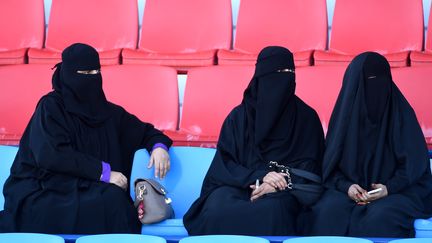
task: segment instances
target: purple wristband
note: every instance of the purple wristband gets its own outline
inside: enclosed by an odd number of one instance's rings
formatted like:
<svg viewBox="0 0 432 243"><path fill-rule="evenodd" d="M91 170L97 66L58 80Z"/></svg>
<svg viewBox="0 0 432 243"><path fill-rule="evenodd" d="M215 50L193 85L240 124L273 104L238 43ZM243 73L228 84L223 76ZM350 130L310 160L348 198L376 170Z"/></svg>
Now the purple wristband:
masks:
<svg viewBox="0 0 432 243"><path fill-rule="evenodd" d="M101 181L108 183L109 183L110 179L111 169L110 164L106 163L107 162L102 161L102 174L100 180Z"/></svg>
<svg viewBox="0 0 432 243"><path fill-rule="evenodd" d="M167 151L168 153L168 149L167 146L162 143L157 143L153 146L152 151L157 148L161 148Z"/></svg>

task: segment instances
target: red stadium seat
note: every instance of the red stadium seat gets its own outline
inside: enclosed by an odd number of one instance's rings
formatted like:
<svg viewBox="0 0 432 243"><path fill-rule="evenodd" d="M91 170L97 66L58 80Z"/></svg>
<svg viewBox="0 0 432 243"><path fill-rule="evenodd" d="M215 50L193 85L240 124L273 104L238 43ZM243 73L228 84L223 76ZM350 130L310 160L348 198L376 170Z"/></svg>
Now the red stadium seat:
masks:
<svg viewBox="0 0 432 243"><path fill-rule="evenodd" d="M421 0L382 0L378 1L374 0L345 0L336 2L329 46L329 51L317 51L314 53L315 65L332 65L344 63L349 63L355 55L365 51L375 51L384 55L387 59L392 67L402 67L408 65L408 56L410 51L418 51L422 50L423 36L423 9Z"/></svg>
<svg viewBox="0 0 432 243"><path fill-rule="evenodd" d="M316 67L305 67L296 69L296 95L315 110L320 118L325 133L326 133L332 112L342 85L343 78L346 66L320 66Z"/></svg>
<svg viewBox="0 0 432 243"><path fill-rule="evenodd" d="M425 51L422 52L418 51L414 51L410 53L411 66L430 65L432 65L432 17L429 15L428 27L426 37ZM431 9L432 11L432 7L431 5Z"/></svg>
<svg viewBox="0 0 432 243"><path fill-rule="evenodd" d="M421 67L416 67L397 69L392 69L393 79L405 97L414 109L418 120L421 127L427 143L430 150L432 150L432 114L431 97L432 83L430 79L432 76L432 66L425 66Z"/></svg>
<svg viewBox="0 0 432 243"><path fill-rule="evenodd" d="M182 117L180 123L180 132L175 134L167 133L174 141L175 145L181 145L207 147L215 147L222 124L226 117L233 108L241 103L243 93L252 77L254 72L254 66L229 66L225 67L219 66L195 68L189 71L185 89Z"/></svg>
<svg viewBox="0 0 432 243"><path fill-rule="evenodd" d="M176 1L178 0L147 0L144 12L140 41L138 50L126 49L122 51L123 63L128 64L153 64L171 66L175 67L181 71L185 71L191 67L215 65L215 60L216 50L222 48L226 49L230 47L232 33L231 0L208 0L204 1L188 0Z"/></svg>
<svg viewBox="0 0 432 243"><path fill-rule="evenodd" d="M136 48L138 36L138 9L136 0L125 0L121 1L115 0L53 0L52 4L47 36L44 49L30 49L28 54L29 58L29 63L56 63L60 61L61 57L61 51L66 47L73 43L79 42L91 45L97 49L99 53L102 65L108 65L119 64L120 58L120 53L122 48Z"/></svg>
<svg viewBox="0 0 432 243"><path fill-rule="evenodd" d="M159 129L164 130L176 131L178 120L178 111L179 107L178 94L177 73L175 69L161 66L115 65L117 66L106 66L102 68L103 86L105 94L108 100L123 107L129 112L135 115L141 120L145 122L149 122Z"/></svg>
<svg viewBox="0 0 432 243"><path fill-rule="evenodd" d="M218 65L254 65L259 52L263 47L271 45L277 45L287 47L293 52L296 66L308 66L312 64L312 54L314 50L325 50L327 41L327 21L326 0L273 0L269 1L255 0L248 0L246 1L241 1L240 6L234 46L234 50L220 50L218 53Z"/></svg>
<svg viewBox="0 0 432 243"><path fill-rule="evenodd" d="M44 30L45 26L44 17L44 0L34 0L30 1L26 0L10 0L8 1L0 1L0 28L1 32L0 43L0 65L11 64L21 64L25 63L26 52L28 48L42 48L44 36Z"/></svg>
<svg viewBox="0 0 432 243"><path fill-rule="evenodd" d="M51 69L51 65L10 65L0 67L1 86L0 91L0 112L1 116L0 123L0 144L5 145L17 145L33 113L40 98L51 90L51 79L53 71Z"/></svg>

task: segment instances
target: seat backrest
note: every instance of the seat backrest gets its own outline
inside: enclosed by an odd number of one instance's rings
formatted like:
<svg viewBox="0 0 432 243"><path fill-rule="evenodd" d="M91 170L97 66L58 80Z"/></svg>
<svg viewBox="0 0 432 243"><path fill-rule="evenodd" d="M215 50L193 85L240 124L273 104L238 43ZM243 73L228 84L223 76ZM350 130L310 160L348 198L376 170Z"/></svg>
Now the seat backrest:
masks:
<svg viewBox="0 0 432 243"><path fill-rule="evenodd" d="M297 237L284 240L283 243L316 243L325 242L340 243L344 243L348 242L353 243L372 243L374 242L368 239L350 237L340 236L310 236L308 237Z"/></svg>
<svg viewBox="0 0 432 243"><path fill-rule="evenodd" d="M0 234L0 242L17 242L38 243L63 243L65 242L63 238L59 236L55 235L44 234L34 233L4 233Z"/></svg>
<svg viewBox="0 0 432 243"><path fill-rule="evenodd" d="M159 66L127 65L119 65L115 66L106 66L102 67L103 83L104 92L108 100L123 107L129 112L135 115L143 121L151 123L160 130L176 130L178 121L178 111L179 107L178 90L177 74L176 70L172 68Z"/></svg>
<svg viewBox="0 0 432 243"><path fill-rule="evenodd" d="M315 110L320 118L325 133L326 133L332 112L342 85L344 72L346 67L344 66L316 66L314 67L305 67L296 69L296 95Z"/></svg>
<svg viewBox="0 0 432 243"><path fill-rule="evenodd" d="M178 242L181 243L217 243L221 242L228 243L270 243L270 241L264 238L254 236L234 235L205 235L203 236L191 236L183 238Z"/></svg>
<svg viewBox="0 0 432 243"><path fill-rule="evenodd" d="M53 0L51 10L45 46L48 49L52 49L57 51L61 51L66 47L73 43L79 42L88 44L101 51L125 48L136 48L138 36L138 9L136 0L124 0L120 1L116 0Z"/></svg>
<svg viewBox="0 0 432 243"><path fill-rule="evenodd" d="M247 87L254 73L254 66L214 66L210 67L196 68L189 71L185 89L182 116L180 123L180 130L193 135L218 136L222 125L226 117L233 108L241 103L244 91Z"/></svg>
<svg viewBox="0 0 432 243"><path fill-rule="evenodd" d="M0 145L0 187L3 191L3 187L6 180L9 177L10 173L10 169L12 165L19 147L17 147ZM3 193L0 193L0 211L3 210L4 206L4 197ZM2 242L1 239L0 237L0 242Z"/></svg>
<svg viewBox="0 0 432 243"><path fill-rule="evenodd" d="M422 129L424 136L429 140L427 141L432 141L432 101L431 97L432 83L430 79L432 76L432 68L427 66L423 67L398 68L392 70L393 79L396 84L404 96L408 101L416 113L417 119Z"/></svg>
<svg viewBox="0 0 432 243"><path fill-rule="evenodd" d="M76 243L118 243L122 242L126 243L166 243L165 239L161 237L149 235L127 234L99 234L97 235L88 235L79 237L76 241Z"/></svg>
<svg viewBox="0 0 432 243"><path fill-rule="evenodd" d="M202 183L205 176L214 156L216 150L211 148L189 147L171 147L169 153L170 154L171 168L166 178L162 180L158 180L167 189L168 193L167 195L171 198L176 218L182 218L194 201L199 197ZM147 169L147 165L150 157L146 149L141 149L135 153L131 175L131 186L134 182L138 178L154 178L154 168L150 169ZM134 187L132 186L131 187L130 194L133 199L135 198Z"/></svg>
<svg viewBox="0 0 432 243"><path fill-rule="evenodd" d="M428 23L427 33L426 34L426 38L425 42L426 42L425 46L425 50L431 52L432 52L432 15L431 17L432 12L430 12ZM432 9L432 4L430 9L431 11Z"/></svg>
<svg viewBox="0 0 432 243"><path fill-rule="evenodd" d="M8 1L0 1L0 28L1 32L0 43L0 51L12 50L16 49L33 47L34 48L42 48L43 45L45 24L44 19L44 0L34 0L30 1L26 0L10 0Z"/></svg>
<svg viewBox="0 0 432 243"><path fill-rule="evenodd" d="M376 51L384 54L413 50L422 51L423 35L423 9L421 0L364 0L360 1L356 0L341 0L336 2L334 14L329 49L336 52L354 55L366 51Z"/></svg>
<svg viewBox="0 0 432 243"><path fill-rule="evenodd" d="M49 65L36 65L20 65L0 66L0 73L1 80L0 89L0 112L1 116L0 123L0 134L22 134L32 115L40 98L51 90L51 79L53 71Z"/></svg>
<svg viewBox="0 0 432 243"><path fill-rule="evenodd" d="M188 0L146 0L143 18L139 48L151 51L165 53L190 53L204 50L225 49L230 49L232 31L232 21L231 0L208 0L204 1Z"/></svg>
<svg viewBox="0 0 432 243"><path fill-rule="evenodd" d="M308 50L325 50L327 41L327 13L325 0L269 0L265 1L259 0L249 0L240 2L234 49L252 53L258 53L264 46L274 45L285 46L294 52Z"/></svg>

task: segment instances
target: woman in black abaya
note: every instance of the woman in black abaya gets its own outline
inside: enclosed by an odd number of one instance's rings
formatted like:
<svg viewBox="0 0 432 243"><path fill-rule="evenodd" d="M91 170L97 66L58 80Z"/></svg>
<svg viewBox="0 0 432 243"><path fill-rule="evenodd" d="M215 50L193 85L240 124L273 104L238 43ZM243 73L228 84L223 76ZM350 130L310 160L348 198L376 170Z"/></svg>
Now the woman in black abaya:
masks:
<svg viewBox="0 0 432 243"><path fill-rule="evenodd" d="M293 56L290 51L282 47L266 47L260 53L257 60L255 73L248 87L245 91L242 103L231 111L222 127L215 157L204 180L200 197L191 207L184 217L184 224L190 235L211 234L281 235L295 235L296 217L302 206L288 188L286 177L283 173L269 171L268 164L271 160L293 168L298 168L312 172L319 173L324 144L322 127L315 111L298 98L295 94L295 76ZM256 180L262 182L259 187L255 188ZM293 178L294 182L301 182L301 178Z"/></svg>
<svg viewBox="0 0 432 243"><path fill-rule="evenodd" d="M326 143L326 150L323 162L323 178L328 189L321 199L313 208L313 218L310 224L311 228L309 233L315 235L343 235L369 237L407 237L413 235L413 219L431 216L431 204L428 200L432 191L432 180L426 144L421 130L413 110L392 80L389 64L383 56L372 52L366 52L356 57L348 67L343 80L343 85L331 117ZM366 191L381 188L379 193L369 195Z"/></svg>
<svg viewBox="0 0 432 243"><path fill-rule="evenodd" d="M57 64L52 81L54 90L41 98L20 142L19 150L11 169L11 173L4 186L5 203L4 211L0 212L0 232L36 232L58 234L90 234L101 233L140 232L140 225L137 212L127 191L134 151L143 147L152 152L150 166L154 164L158 175L164 177L169 167L169 160L167 149L172 143L170 139L157 130L150 124L142 122L119 106L107 101L102 88L102 82L98 52L93 48L84 44L73 44L62 52L62 63Z"/></svg>

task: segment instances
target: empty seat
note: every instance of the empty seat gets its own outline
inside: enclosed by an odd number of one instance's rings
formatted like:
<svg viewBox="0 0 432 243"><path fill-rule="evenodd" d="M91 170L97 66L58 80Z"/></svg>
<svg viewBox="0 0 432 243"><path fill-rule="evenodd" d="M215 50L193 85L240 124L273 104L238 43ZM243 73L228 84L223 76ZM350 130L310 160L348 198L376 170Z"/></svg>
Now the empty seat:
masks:
<svg viewBox="0 0 432 243"><path fill-rule="evenodd" d="M343 76L346 68L345 66L320 66L316 67L305 67L296 69L296 95L316 111L321 121L325 134L327 130L332 112L342 85Z"/></svg>
<svg viewBox="0 0 432 243"><path fill-rule="evenodd" d="M432 65L432 18L430 14L429 16L428 26L427 30L425 46L425 50L421 52L422 51L414 51L410 53L411 66L428 65ZM432 5L431 8L432 10Z"/></svg>
<svg viewBox="0 0 432 243"><path fill-rule="evenodd" d="M53 70L51 70L51 65L9 65L0 67L1 86L0 91L0 112L1 116L0 123L0 144L11 144L15 145L19 143L20 138L32 115L40 98L51 90L51 81Z"/></svg>
<svg viewBox="0 0 432 243"><path fill-rule="evenodd" d="M218 243L222 242L227 243L270 243L270 241L266 239L258 237L251 236L237 235L206 235L202 236L192 236L186 237L180 240L179 243Z"/></svg>
<svg viewBox="0 0 432 243"><path fill-rule="evenodd" d="M211 67L194 68L190 70L188 76L185 89L182 116L179 127L180 131L176 134L167 133L173 139L175 144L180 145L211 147L215 147L222 124L226 117L233 108L241 103L244 91L252 77L254 72L254 66L215 66Z"/></svg>
<svg viewBox="0 0 432 243"><path fill-rule="evenodd" d="M30 1L26 0L10 0L8 1L0 1L0 29L1 33L0 42L0 65L9 64L23 64L25 61L26 53L28 48L42 48L44 37L44 30L45 26L44 17L44 0L34 0Z"/></svg>
<svg viewBox="0 0 432 243"><path fill-rule="evenodd" d="M424 66L422 67L415 67L399 69L393 69L392 72L394 81L405 97L411 105L415 112L419 123L421 127L430 151L432 148L432 133L431 98L432 83L430 79L432 76L432 66Z"/></svg>
<svg viewBox="0 0 432 243"><path fill-rule="evenodd" d="M121 1L115 0L54 0L52 3L47 35L44 49L30 49L28 54L29 58L29 63L56 63L60 61L62 50L71 44L79 42L91 45L98 50L102 65L119 64L121 48L136 48L138 36L138 9L136 0L125 0Z"/></svg>
<svg viewBox="0 0 432 243"><path fill-rule="evenodd" d="M175 214L175 218L166 220L156 224L144 225L141 234L164 236L188 236L187 232L183 225L183 217L192 204L199 196L202 183L213 158L216 150L209 148L187 147L177 147L173 146L169 151L171 163L171 167L170 171L165 179L158 181L167 189L167 196L172 200L172 204ZM141 149L135 153L131 175L130 185L133 185L136 178L150 178L158 180L154 178L154 168L147 170L147 164L150 158L147 150ZM130 195L134 200L135 196L134 187L130 186Z"/></svg>
<svg viewBox="0 0 432 243"><path fill-rule="evenodd" d="M422 51L423 35L423 9L421 0L364 0L360 1L352 0L336 1L329 47L329 51L317 51L314 53L315 65L331 65L345 63L349 63L355 55L365 51L375 51L384 55L387 59L392 67L400 67L407 66L409 51Z"/></svg>
<svg viewBox="0 0 432 243"><path fill-rule="evenodd" d="M8 177L9 177L10 173L10 169L12 165L19 147L12 146L8 146L0 145L0 188L3 188L5 182ZM3 193L0 193L0 211L4 209L4 197ZM1 238L0 236L0 242L2 242ZM8 241L3 241L6 242ZM15 241L10 241L13 242Z"/></svg>
<svg viewBox="0 0 432 243"><path fill-rule="evenodd" d="M83 236L79 237L76 241L76 243L130 243L166 243L166 240L164 238L156 236L143 235L131 234L100 234L98 235L91 235Z"/></svg>
<svg viewBox="0 0 432 243"><path fill-rule="evenodd" d="M248 65L255 64L257 56L261 49L270 45L276 45L283 46L289 49L293 52L296 66L309 66L312 62L312 54L314 50L325 50L327 41L327 13L325 0L274 0L268 1L256 0L240 1L240 6L233 50L220 50L218 53L218 65L225 65L239 64Z"/></svg>
<svg viewBox="0 0 432 243"><path fill-rule="evenodd" d="M32 233L1 233L0 236L0 242L16 242L37 243L63 243L65 242L63 238L59 236L46 234Z"/></svg>
<svg viewBox="0 0 432 243"><path fill-rule="evenodd" d="M102 66L103 86L105 94L108 100L123 107L129 112L135 115L142 121L151 123L159 129L175 131L178 123L178 113L179 107L178 92L177 73L175 69L169 67L155 66L131 65Z"/></svg>
<svg viewBox="0 0 432 243"><path fill-rule="evenodd" d="M145 6L140 39L138 50L126 49L122 51L123 63L128 64L152 64L172 66L184 71L191 67L213 65L215 61L216 50L221 48L228 49L230 46L232 33L231 0L208 0L204 1L188 0L179 1L175 0L147 0Z"/></svg>

